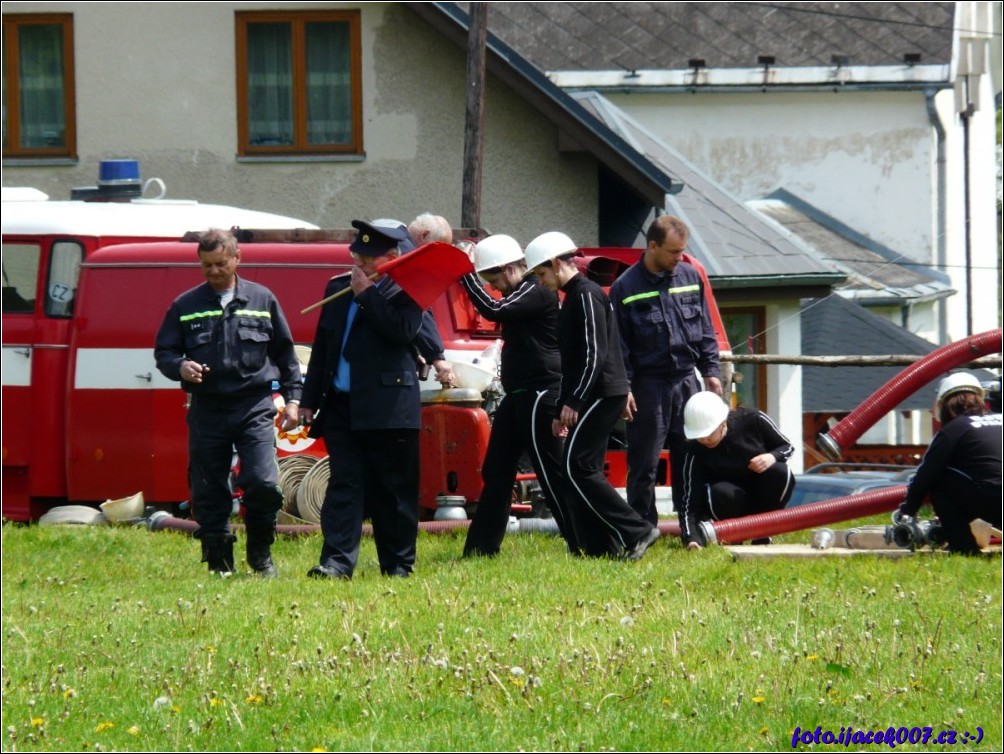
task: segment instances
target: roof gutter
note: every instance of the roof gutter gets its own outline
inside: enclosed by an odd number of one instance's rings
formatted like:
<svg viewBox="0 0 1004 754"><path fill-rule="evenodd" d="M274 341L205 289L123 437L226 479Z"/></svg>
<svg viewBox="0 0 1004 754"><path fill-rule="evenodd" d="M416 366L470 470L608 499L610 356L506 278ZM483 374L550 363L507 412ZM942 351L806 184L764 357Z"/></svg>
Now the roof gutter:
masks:
<svg viewBox="0 0 1004 754"><path fill-rule="evenodd" d="M704 68L666 70L554 71L547 73L550 80L563 89L590 89L609 92L688 93L723 93L780 91L803 92L878 91L927 90L933 88L950 88L952 84L949 78L950 66L938 65L851 66L812 67Z"/></svg>
<svg viewBox="0 0 1004 754"><path fill-rule="evenodd" d="M716 292L720 289L745 288L792 287L801 286L821 286L830 287L846 280L846 275L839 273L814 273L783 275L753 275L731 276L717 276L709 273L709 278Z"/></svg>
<svg viewBox="0 0 1004 754"><path fill-rule="evenodd" d="M666 195L678 192L683 188L656 165L634 149L617 134L591 115L571 96L553 83L546 75L489 31L486 46L487 69L503 83L513 89L580 146L636 190L639 195L655 207L663 207ZM466 49L469 17L456 3L429 3L415 2L406 4L416 14L461 48Z"/></svg>

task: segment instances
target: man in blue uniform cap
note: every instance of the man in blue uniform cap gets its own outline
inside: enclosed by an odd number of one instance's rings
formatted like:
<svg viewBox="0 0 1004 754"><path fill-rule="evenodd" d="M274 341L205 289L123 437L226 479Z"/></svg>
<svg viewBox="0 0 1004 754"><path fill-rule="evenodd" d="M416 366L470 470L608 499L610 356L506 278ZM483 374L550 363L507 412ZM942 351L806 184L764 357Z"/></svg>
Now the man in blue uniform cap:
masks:
<svg viewBox="0 0 1004 754"><path fill-rule="evenodd" d="M418 523L418 488L420 400L415 344L424 317L421 308L389 277L371 280L379 265L396 258L407 231L356 220L351 223L359 231L350 248L356 264L351 271L328 281L325 297L350 287L353 295L340 296L324 306L319 317L304 388L301 411L313 437L323 437L329 454L330 477L321 512L321 527L324 539L318 564L307 573L314 578L351 579L357 563L364 510L371 516L381 573L388 576L409 577L415 564Z"/></svg>

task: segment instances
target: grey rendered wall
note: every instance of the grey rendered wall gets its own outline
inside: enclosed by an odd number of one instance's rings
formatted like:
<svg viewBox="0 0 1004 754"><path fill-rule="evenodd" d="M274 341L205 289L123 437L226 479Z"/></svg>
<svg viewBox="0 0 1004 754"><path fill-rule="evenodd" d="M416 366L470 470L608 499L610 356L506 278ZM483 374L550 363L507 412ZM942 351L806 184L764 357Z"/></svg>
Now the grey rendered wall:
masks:
<svg viewBox="0 0 1004 754"><path fill-rule="evenodd" d="M309 8L359 8L362 20L364 159L257 162L237 161L237 135L234 12L240 9L303 8L294 3L20 3L4 3L4 12L70 12L74 15L78 163L5 164L2 184L36 186L56 198L67 198L72 187L95 184L99 159L125 157L140 159L143 178L160 177L167 185L169 198L193 199L291 215L325 227L347 227L352 218L396 217L405 221L426 210L445 215L454 225L460 225L464 123L465 51L443 39L401 3L313 3ZM556 129L514 93L489 76L487 87L481 226L493 231L510 233L524 244L539 232L560 228L582 245L597 243L596 159L584 154L558 154Z"/></svg>

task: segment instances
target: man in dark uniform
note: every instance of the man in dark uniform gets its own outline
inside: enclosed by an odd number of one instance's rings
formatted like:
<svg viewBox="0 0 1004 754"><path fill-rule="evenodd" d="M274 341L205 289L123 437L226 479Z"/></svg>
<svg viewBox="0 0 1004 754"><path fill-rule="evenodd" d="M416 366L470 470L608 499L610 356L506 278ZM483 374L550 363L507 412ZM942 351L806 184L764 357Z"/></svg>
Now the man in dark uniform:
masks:
<svg viewBox="0 0 1004 754"><path fill-rule="evenodd" d="M704 284L696 268L681 259L689 238L689 229L680 219L666 214L655 219L647 230L647 247L640 260L615 281L609 293L616 314L627 376L631 387L627 407L627 500L642 517L654 525L658 519L655 501L656 470L663 447L669 446L674 506L679 502L682 457L684 453L683 410L688 399L703 389L697 372L703 377L707 390L722 395L717 341L704 292Z"/></svg>
<svg viewBox="0 0 1004 754"><path fill-rule="evenodd" d="M305 382L302 411L305 421L312 424L310 436L323 437L329 454L330 476L321 512L321 527L324 540L319 561L307 574L316 578L351 579L357 563L364 510L371 516L379 563L383 575L407 577L414 568L418 527L420 397L415 342L423 322L422 309L389 277L370 280L379 265L398 256L398 244L407 239L407 229L377 228L367 222L355 220L351 224L360 231L350 247L356 265L349 273L332 278L325 291L325 298L348 288L352 290L324 305L319 318Z"/></svg>
<svg viewBox="0 0 1004 754"><path fill-rule="evenodd" d="M180 295L167 311L156 338L155 356L158 369L168 378L179 382L191 396L187 420L189 428L189 473L193 514L200 526L194 536L201 541L203 557L210 571L228 574L234 571L233 542L229 524L233 503L229 479L235 448L241 465L237 482L243 493L247 539L247 560L253 571L266 576L278 575L270 555L277 511L283 506L275 453L275 407L272 397L273 382L278 381L285 404L282 427L285 431L297 426L301 376L289 327L275 296L266 287L241 279L236 273L241 257L237 242L231 232L212 229L201 236L197 252L207 282Z"/></svg>

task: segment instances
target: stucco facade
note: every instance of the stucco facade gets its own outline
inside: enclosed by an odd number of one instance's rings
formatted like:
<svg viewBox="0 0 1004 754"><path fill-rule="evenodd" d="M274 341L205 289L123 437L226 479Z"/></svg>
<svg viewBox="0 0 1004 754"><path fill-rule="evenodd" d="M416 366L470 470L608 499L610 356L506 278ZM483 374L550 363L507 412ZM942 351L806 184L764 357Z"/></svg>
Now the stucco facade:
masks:
<svg viewBox="0 0 1004 754"><path fill-rule="evenodd" d="M364 157L237 159L237 137L235 11L263 8L259 3L126 3L4 2L3 13L72 13L75 56L78 161L4 161L3 185L32 185L57 198L68 198L71 187L95 184L100 159L129 157L140 160L143 178L159 177L167 184L167 196L240 206L298 217L324 227L347 227L354 217L398 217L406 222L422 211L434 211L460 226L466 78L466 51L447 41L401 3L310 3L310 9L358 9L361 15ZM562 228L584 246L597 243L597 163L588 153L559 153L557 128L508 88L489 75L486 86L481 226L526 241L543 231ZM268 9L303 9L302 3L268 3Z"/></svg>
<svg viewBox="0 0 1004 754"><path fill-rule="evenodd" d="M951 89L931 90L931 110L924 91L681 93L605 93L608 98L677 149L742 200L759 198L781 187L908 258L947 273L957 294L947 299L944 321L929 333L910 329L935 341L959 339L967 334L967 285L972 285L972 332L981 332L999 326L1000 296L997 274L998 255L993 117L988 77L984 77L984 108L970 120L970 182L971 279L967 283L963 136Z"/></svg>

